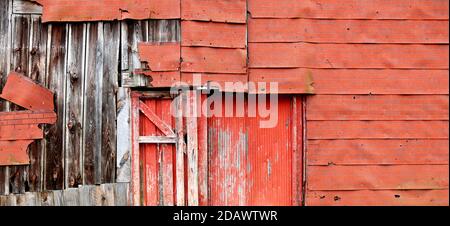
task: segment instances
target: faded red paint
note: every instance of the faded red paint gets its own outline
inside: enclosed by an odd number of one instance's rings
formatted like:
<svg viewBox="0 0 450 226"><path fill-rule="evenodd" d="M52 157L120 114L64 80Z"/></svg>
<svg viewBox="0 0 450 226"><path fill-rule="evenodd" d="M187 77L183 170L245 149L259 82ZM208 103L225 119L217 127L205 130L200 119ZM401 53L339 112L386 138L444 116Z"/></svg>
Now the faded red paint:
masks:
<svg viewBox="0 0 450 226"><path fill-rule="evenodd" d="M449 21L440 20L420 21L404 20L399 21L393 20L339 20L331 19L327 20L305 19L250 19L248 28L249 36L249 42L302 42L325 43L386 43L390 44L394 43L411 44L416 43L449 44Z"/></svg>
<svg viewBox="0 0 450 226"><path fill-rule="evenodd" d="M210 0L206 1L202 0L181 0L182 8L181 19L186 20L211 21L217 22L236 23L246 23L246 0Z"/></svg>
<svg viewBox="0 0 450 226"><path fill-rule="evenodd" d="M225 49L217 48L195 47L182 47L182 57L183 61L181 67L182 72L203 73L215 73L238 74L246 73L247 63L247 51L244 49Z"/></svg>
<svg viewBox="0 0 450 226"><path fill-rule="evenodd" d="M65 22L88 21L106 21L132 19L140 20L145 19L180 19L180 0L98 0L94 1L90 0L80 0L76 1L70 0L34 0L43 6L42 22Z"/></svg>
<svg viewBox="0 0 450 226"><path fill-rule="evenodd" d="M41 110L54 111L54 106L53 101L54 95L51 91L37 84L31 79L20 74L15 72L11 72L8 76L7 81L0 96L2 98L12 102L20 106L33 111L37 110Z"/></svg>
<svg viewBox="0 0 450 226"><path fill-rule="evenodd" d="M37 126L43 124L52 124L56 123L57 116L53 109L53 93L47 89L40 86L30 79L12 71L8 77L7 82L0 97L10 101L13 103L31 110L32 111L0 112L0 166L15 165L28 165L30 162L27 152L28 146L35 140L43 138L43 130Z"/></svg>
<svg viewBox="0 0 450 226"><path fill-rule="evenodd" d="M248 0L249 12L253 18L306 18L325 19L329 18L338 19L449 19L449 2L445 0L398 0L394 1L388 0L318 0L314 1L282 0Z"/></svg>
<svg viewBox="0 0 450 226"><path fill-rule="evenodd" d="M138 50L140 61L148 64L150 70L154 72L178 71L180 67L180 43L138 43Z"/></svg>
<svg viewBox="0 0 450 226"><path fill-rule="evenodd" d="M224 48L246 48L247 42L246 34L247 28L245 24L216 23L207 22L187 21L182 21L181 25L182 37L182 45L185 46L217 47Z"/></svg>
<svg viewBox="0 0 450 226"><path fill-rule="evenodd" d="M320 44L298 43L249 43L249 54L250 68L323 68L334 69L338 68L351 69L361 69L365 68L376 69L389 69L393 68L408 69L449 69L449 48L445 45L403 45L381 44L374 45L370 44Z"/></svg>
<svg viewBox="0 0 450 226"><path fill-rule="evenodd" d="M287 206L301 203L299 199L301 192L301 178L301 163L294 161L296 155L301 156L302 135L300 130L295 130L296 137L294 139L294 128L302 128L298 113L293 113L293 98L286 96L280 96L278 110L278 123L275 128L261 129L260 124L261 117L213 117L208 120L210 155L210 205L278 205ZM225 108L232 106L239 108L244 105L247 113L251 110L246 103L225 100L222 109L225 114ZM293 184L300 186L300 188L296 188ZM301 110L301 106L295 109ZM299 165L293 166L294 162Z"/></svg>

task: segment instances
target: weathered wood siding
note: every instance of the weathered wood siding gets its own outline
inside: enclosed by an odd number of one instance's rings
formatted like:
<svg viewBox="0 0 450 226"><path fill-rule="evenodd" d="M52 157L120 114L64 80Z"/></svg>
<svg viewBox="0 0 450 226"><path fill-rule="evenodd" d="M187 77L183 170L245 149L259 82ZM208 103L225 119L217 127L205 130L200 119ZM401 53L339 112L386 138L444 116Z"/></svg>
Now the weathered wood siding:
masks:
<svg viewBox="0 0 450 226"><path fill-rule="evenodd" d="M77 188L70 188L65 190L37 192L28 192L21 194L0 195L0 206L129 206L129 183L116 183L114 184L103 184L98 186L92 185L84 186Z"/></svg>
<svg viewBox="0 0 450 226"><path fill-rule="evenodd" d="M143 76L134 76L133 71L142 67L137 52L137 43L143 41L168 42L179 42L179 20L162 20L72 23L41 23L41 7L23 0L1 0L0 5L0 56L0 92L5 82L8 72L14 70L22 73L55 92L55 110L58 116L57 124L44 127L45 139L33 143L29 149L31 162L30 166L0 167L0 194L16 194L49 190L57 190L87 185L119 182L130 182L130 133L126 121L129 116L129 102L127 102L130 87L142 87L147 85L147 78ZM19 107L0 100L0 110L9 111L19 110ZM123 117L118 126L116 117Z"/></svg>

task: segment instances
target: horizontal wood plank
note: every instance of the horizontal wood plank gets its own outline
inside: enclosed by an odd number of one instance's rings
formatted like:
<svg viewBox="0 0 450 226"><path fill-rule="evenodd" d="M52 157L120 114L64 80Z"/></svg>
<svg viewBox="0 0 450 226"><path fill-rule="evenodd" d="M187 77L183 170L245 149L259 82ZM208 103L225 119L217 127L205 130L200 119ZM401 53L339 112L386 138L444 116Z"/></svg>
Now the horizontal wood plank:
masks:
<svg viewBox="0 0 450 226"><path fill-rule="evenodd" d="M306 160L308 165L320 165L324 166L329 165L416 165L449 164L449 144L447 139L440 140L311 140L307 142L307 155Z"/></svg>
<svg viewBox="0 0 450 226"><path fill-rule="evenodd" d="M432 44L449 44L449 38L448 21L427 21L405 20L328 20L306 19L249 19L249 42L302 42L325 43L388 43L411 44L415 43Z"/></svg>
<svg viewBox="0 0 450 226"><path fill-rule="evenodd" d="M249 68L318 68L341 69L444 69L448 69L449 63L449 50L447 45L416 45L382 44L375 45L371 44L321 44L299 43L249 43Z"/></svg>
<svg viewBox="0 0 450 226"><path fill-rule="evenodd" d="M449 121L309 121L308 124L307 135L308 139L445 139L449 138Z"/></svg>
<svg viewBox="0 0 450 226"><path fill-rule="evenodd" d="M140 138L139 136L138 142L141 144L175 144L177 140L176 136L172 137L167 137L149 136L141 136Z"/></svg>
<svg viewBox="0 0 450 226"><path fill-rule="evenodd" d="M210 0L206 1L200 0L181 0L181 19L186 20L211 21L219 22L238 23L246 23L246 16L247 18L246 9L246 0Z"/></svg>
<svg viewBox="0 0 450 226"><path fill-rule="evenodd" d="M247 51L244 49L221 49L217 48L197 47L182 47L182 57L183 61L181 67L182 72L203 73L216 73L235 74L239 74L246 73L247 63Z"/></svg>
<svg viewBox="0 0 450 226"><path fill-rule="evenodd" d="M394 1L386 0L345 0L341 1L331 0L303 1L293 0L248 0L249 12L253 18L306 18L329 19L449 19L449 3L445 0L417 0L413 1L409 0L398 0Z"/></svg>
<svg viewBox="0 0 450 226"><path fill-rule="evenodd" d="M246 48L247 42L247 26L244 24L236 24L220 23L206 22L186 21L182 21L181 25L182 37L182 42L181 42L183 46L196 46L209 47L232 48Z"/></svg>
<svg viewBox="0 0 450 226"><path fill-rule="evenodd" d="M315 95L307 98L307 119L310 120L449 120L449 95L411 95L407 96L403 95Z"/></svg>
<svg viewBox="0 0 450 226"><path fill-rule="evenodd" d="M448 189L449 175L448 165L397 165L395 166L309 166L307 172L308 183L307 187L309 191L327 191L356 190L419 190L442 189Z"/></svg>
<svg viewBox="0 0 450 226"><path fill-rule="evenodd" d="M306 194L306 205L309 206L449 206L449 192L448 188L443 190L406 190L408 191L394 190L370 191L371 190L359 191L308 191Z"/></svg>

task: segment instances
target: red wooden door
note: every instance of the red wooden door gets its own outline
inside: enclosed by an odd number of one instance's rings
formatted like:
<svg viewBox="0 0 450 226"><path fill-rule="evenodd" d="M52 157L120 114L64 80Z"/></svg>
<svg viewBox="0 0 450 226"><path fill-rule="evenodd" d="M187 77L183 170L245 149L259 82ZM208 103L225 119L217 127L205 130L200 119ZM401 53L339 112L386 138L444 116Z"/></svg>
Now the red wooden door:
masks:
<svg viewBox="0 0 450 226"><path fill-rule="evenodd" d="M136 117L131 117L137 121L133 122L134 130L137 134L133 134L137 147L134 151L138 150L139 159L138 164L133 164L134 172L138 173L139 181L134 184L139 186L134 193L140 196L139 203L144 205L151 206L161 205L170 206L174 205L176 199L175 188L176 185L174 172L175 172L176 147L177 137L174 131L175 120L170 111L172 100L169 96L162 97L159 95L145 95L145 93L133 93L133 111Z"/></svg>
<svg viewBox="0 0 450 226"><path fill-rule="evenodd" d="M208 139L210 159L209 164L209 184L210 188L209 205L260 205L265 206L269 205L284 206L297 205L301 204L302 174L302 107L300 98L291 96L279 96L278 105L278 116L276 125L272 128L260 128L260 122L263 118L258 113L256 117L212 117L208 119ZM230 106L238 107L235 100L223 100L223 109ZM245 110L248 114L250 105L245 101Z"/></svg>

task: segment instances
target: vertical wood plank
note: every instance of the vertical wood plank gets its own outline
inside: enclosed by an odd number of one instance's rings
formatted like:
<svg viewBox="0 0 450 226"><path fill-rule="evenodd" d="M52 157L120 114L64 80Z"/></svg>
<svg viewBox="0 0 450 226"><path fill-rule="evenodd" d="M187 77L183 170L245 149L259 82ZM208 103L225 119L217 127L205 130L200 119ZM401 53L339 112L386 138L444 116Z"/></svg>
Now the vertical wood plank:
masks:
<svg viewBox="0 0 450 226"><path fill-rule="evenodd" d="M30 62L30 78L44 86L45 84L46 72L47 48L48 24L42 24L40 16L32 15L31 18L31 49L30 53L31 57ZM30 163L28 177L28 183L29 191L41 191L43 183L43 168L44 144L41 140L37 140L30 145L29 153L30 159Z"/></svg>
<svg viewBox="0 0 450 226"><path fill-rule="evenodd" d="M187 107L186 107L188 115L186 117L187 139L187 149L188 169L187 173L188 181L188 206L199 206L198 177L198 135L197 130L198 128L196 115L197 107L197 97L198 99L197 91L188 91L188 96Z"/></svg>
<svg viewBox="0 0 450 226"><path fill-rule="evenodd" d="M32 28L31 27L31 17L28 15L13 15L12 18L13 27L12 40L12 55L11 68L15 71L23 74L28 77L30 77L30 72L29 68L30 62L30 44L31 40L30 36ZM9 178L11 187L10 189L12 193L16 194L20 193L24 193L28 190L28 166L11 166L10 169L10 178ZM11 103L9 109L11 111L23 110L24 108L18 106ZM38 150L36 145L33 145L28 148L28 153L36 153Z"/></svg>
<svg viewBox="0 0 450 226"><path fill-rule="evenodd" d="M44 125L45 131L45 160L46 164L45 169L46 190L58 190L63 188L63 181L64 177L63 168L63 152L64 118L64 99L66 75L65 70L66 36L66 26L63 24L53 24L49 26L50 39L50 44L48 47L48 75L46 79L46 86L55 93L55 109L58 119L56 125Z"/></svg>
<svg viewBox="0 0 450 226"><path fill-rule="evenodd" d="M131 136L130 113L131 101L130 92L130 88L119 88L117 96L117 167L117 183L127 183L131 182L131 146L132 148L131 140L132 142Z"/></svg>
<svg viewBox="0 0 450 226"><path fill-rule="evenodd" d="M175 123L177 136L176 155L176 170L175 174L176 180L176 206L185 206L185 177L184 168L185 144L184 140L183 117L183 100L185 96L185 92L181 92L178 96L175 101L176 114Z"/></svg>
<svg viewBox="0 0 450 226"><path fill-rule="evenodd" d="M10 70L11 44L11 20L12 4L12 0L5 0L0 2L0 56L4 56L0 58L0 92L1 92L6 81L6 76ZM0 167L0 195L4 195L9 194L9 167ZM0 111L7 110L7 102L0 99Z"/></svg>
<svg viewBox="0 0 450 226"><path fill-rule="evenodd" d="M167 206L173 206L175 201L174 198L174 170L173 172L174 166L174 154L175 147L171 144L160 144L161 157L160 166L161 166L160 171L162 175L161 181L162 185L162 205ZM166 123L171 126L173 125L171 111L170 112L171 104L171 99L165 100L158 100L159 104L158 109L159 114L161 115L161 119Z"/></svg>
<svg viewBox="0 0 450 226"><path fill-rule="evenodd" d="M137 206L141 205L141 189L140 166L140 149L138 140L139 136L139 95L136 93L132 93L131 96L132 101L131 108L131 119L132 135L131 133L132 139L132 181L131 185L132 195L132 205Z"/></svg>
<svg viewBox="0 0 450 226"><path fill-rule="evenodd" d="M79 187L78 185L82 184L81 155L83 153L82 148L82 138L83 106L83 88L84 68L84 45L85 25L82 23L75 23L69 25L67 57L66 90L64 99L65 103L65 116L67 121L65 125L65 178L65 183L67 188Z"/></svg>
<svg viewBox="0 0 450 226"><path fill-rule="evenodd" d="M120 24L117 22L104 22L104 39L107 40L104 44L103 78L102 103L102 145L101 150L102 160L101 164L102 172L102 183L114 183L116 178L115 165L116 167L116 131L117 133L116 124L116 95L118 87L119 50L120 48Z"/></svg>
<svg viewBox="0 0 450 226"><path fill-rule="evenodd" d="M83 139L84 141L84 183L89 185L101 183L101 165L100 163L102 138L101 134L102 128L102 97L103 75L103 55L104 49L103 22L97 23L89 23L87 29L88 31L86 49L86 64L85 91L84 127Z"/></svg>
<svg viewBox="0 0 450 226"><path fill-rule="evenodd" d="M63 201L64 199L63 205L66 206L78 206L80 205L79 194L78 189L74 188L70 188L63 191Z"/></svg>
<svg viewBox="0 0 450 226"><path fill-rule="evenodd" d="M123 87L143 87L148 85L147 77L143 75L134 75L133 72L136 69L142 68L138 53L138 43L147 40L147 29L143 27L144 21L126 21L122 23L122 50L128 53L124 54L128 56L128 70L122 73L122 77L121 81Z"/></svg>
<svg viewBox="0 0 450 226"><path fill-rule="evenodd" d="M198 98L197 107L197 113L199 117L198 120L198 157L199 191L199 206L208 206L208 142L208 126L206 112L202 112L202 106L203 102L207 101L207 96L199 94Z"/></svg>
<svg viewBox="0 0 450 226"><path fill-rule="evenodd" d="M128 206L128 193L129 195L128 187L129 183L118 183L116 184L115 184L114 188L115 206Z"/></svg>
<svg viewBox="0 0 450 226"><path fill-rule="evenodd" d="M158 145L154 144L141 144L140 146L142 158L141 163L143 166L143 177L144 195L145 205L150 206L156 206L161 204L161 198L162 192L160 186L161 181L160 180L160 149ZM154 123L150 121L147 117L140 113L140 124L139 124L141 136L155 136L157 133L157 128ZM142 104L144 104L155 113L157 109L157 103L156 99L148 99L146 100L142 100L140 108L142 108Z"/></svg>

